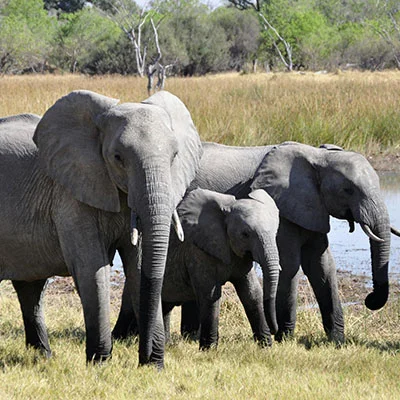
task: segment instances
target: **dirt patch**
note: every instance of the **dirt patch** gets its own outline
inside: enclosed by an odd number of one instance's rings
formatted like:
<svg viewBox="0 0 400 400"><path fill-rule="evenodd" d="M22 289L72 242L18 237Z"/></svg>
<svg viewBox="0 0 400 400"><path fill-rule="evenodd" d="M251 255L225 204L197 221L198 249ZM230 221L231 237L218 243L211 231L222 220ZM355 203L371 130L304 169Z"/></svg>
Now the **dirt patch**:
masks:
<svg viewBox="0 0 400 400"><path fill-rule="evenodd" d="M363 305L366 296L372 291L371 282L371 278L367 276L359 276L343 271L338 271L338 281L340 297L343 304L349 303L352 304L357 303ZM49 280L46 292L46 296L77 293L75 286L71 277L56 277ZM118 310L121 299L124 282L125 281L124 274L117 271L113 271L111 278L110 294L112 306ZM311 287L306 277L302 275L299 280L298 295L298 301L300 306L305 306L316 305L315 297ZM223 288L223 300L239 302L234 286L228 282ZM396 298L400 297L400 285L397 280L391 279L390 286L390 298Z"/></svg>
<svg viewBox="0 0 400 400"><path fill-rule="evenodd" d="M381 153L369 156L367 158L376 171L381 172L396 172L400 173L400 152L381 152Z"/></svg>

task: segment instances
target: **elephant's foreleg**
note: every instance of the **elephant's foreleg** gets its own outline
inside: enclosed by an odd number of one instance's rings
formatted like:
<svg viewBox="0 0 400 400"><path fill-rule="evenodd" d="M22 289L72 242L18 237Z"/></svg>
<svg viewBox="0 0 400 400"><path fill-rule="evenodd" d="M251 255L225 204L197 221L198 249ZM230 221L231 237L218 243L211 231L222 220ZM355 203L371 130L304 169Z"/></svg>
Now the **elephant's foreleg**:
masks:
<svg viewBox="0 0 400 400"><path fill-rule="evenodd" d="M343 313L339 296L335 264L325 234L323 240L314 240L308 245L304 246L302 254L302 267L309 280L315 294L320 310L322 317L324 329L329 339L339 344L344 342L344 324Z"/></svg>
<svg viewBox="0 0 400 400"><path fill-rule="evenodd" d="M274 338L278 341L281 341L282 339L291 337L294 333L296 322L297 300L299 273L299 266L296 268L292 268L290 273L285 273L283 266L279 280L277 296L277 311L278 331Z"/></svg>
<svg viewBox="0 0 400 400"><path fill-rule="evenodd" d="M181 335L185 338L194 340L198 339L198 334L200 325L199 316L199 309L196 301L188 301L183 303L181 309Z"/></svg>
<svg viewBox="0 0 400 400"><path fill-rule="evenodd" d="M221 290L221 286L217 285L208 295L197 294L199 304L200 316L200 344L199 346L201 350L205 350L215 346L217 346L219 337L218 331L220 307Z"/></svg>
<svg viewBox="0 0 400 400"><path fill-rule="evenodd" d="M301 228L291 223L283 218L281 218L277 237L277 241L279 250L280 264L282 269L280 273L277 294L277 299L276 303L277 311L278 331L274 338L280 342L285 337L289 337L293 335L296 321L297 294L300 264L301 260Z"/></svg>
<svg viewBox="0 0 400 400"><path fill-rule="evenodd" d="M26 339L26 345L31 346L43 352L47 358L51 356L51 350L49 345L47 331L44 318L42 301L46 279L31 282L21 281L11 281L17 293L23 317Z"/></svg>
<svg viewBox="0 0 400 400"><path fill-rule="evenodd" d="M262 345L270 346L272 344L270 331L265 316L263 305L263 291L255 271L253 267L249 272L249 273L240 278L232 279L232 282L243 305L251 326L253 333L254 339Z"/></svg>

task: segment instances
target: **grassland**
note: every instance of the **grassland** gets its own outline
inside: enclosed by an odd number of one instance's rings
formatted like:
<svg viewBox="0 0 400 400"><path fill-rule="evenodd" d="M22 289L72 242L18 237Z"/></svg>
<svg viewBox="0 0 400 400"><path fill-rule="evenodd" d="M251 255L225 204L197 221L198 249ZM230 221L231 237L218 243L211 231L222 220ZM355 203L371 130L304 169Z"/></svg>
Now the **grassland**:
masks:
<svg viewBox="0 0 400 400"><path fill-rule="evenodd" d="M277 143L287 140L293 140L315 145L323 143L334 143L349 149L360 151L368 155L399 151L400 141L400 120L399 115L400 93L400 72L349 72L334 74L299 74L293 73L246 75L230 74L196 78L168 78L166 89L180 97L188 107L203 140L215 141L233 145L257 145ZM0 82L0 116L24 112L41 114L60 97L76 89L89 89L125 101L141 101L147 97L145 80L134 77L91 77L65 75L61 76L29 76L1 77Z"/></svg>
<svg viewBox="0 0 400 400"><path fill-rule="evenodd" d="M179 337L178 312L173 315L173 339L166 352L166 369L160 374L150 368L138 368L137 342L115 343L112 361L102 366L86 366L83 316L78 296L64 280L51 284L45 297L47 322L54 356L49 360L44 360L33 351L25 349L22 319L17 300L9 282L0 283L0 399L143 399L147 398L180 399L400 399L400 301L395 284L388 305L378 312L369 312L361 303L367 292L363 281L356 277L340 276L342 300L351 304L345 307L347 343L339 349L326 342L315 301L307 284L302 285L299 298L298 326L295 340L275 345L270 349L260 349L252 340L248 323L236 298L228 291L222 306L220 329L220 344L217 350L199 353L197 343L184 341ZM400 73L387 72L383 73L348 73L325 75L308 74L228 75L186 79L168 79L166 88L181 98L189 109L203 139L238 145L258 145L293 140L317 145L324 142L335 143L375 158L379 154L397 162L400 142ZM127 101L139 101L147 97L145 81L129 77L87 77L69 76L0 77L0 116L28 112L42 114L56 99L74 89L88 89ZM116 320L121 288L116 286L112 294L112 324Z"/></svg>
<svg viewBox="0 0 400 400"><path fill-rule="evenodd" d="M0 290L0 399L132 399L297 399L400 399L399 371L400 367L400 301L397 294L392 294L390 303L381 311L373 313L357 302L367 293L362 281L353 277L341 276L342 300L357 303L345 308L347 341L340 349L326 342L318 312L308 284L304 283L300 288L299 301L302 307L299 313L296 339L280 344L275 343L271 349L260 349L252 340L249 326L241 306L230 290L226 291L221 313L219 348L206 352L199 352L197 343L182 340L179 335L178 308L173 313L172 343L166 349L166 369L161 374L150 368L138 368L137 340L126 343L118 342L114 344L113 359L103 366L85 366L84 329L83 318L78 296L69 286L64 286L63 279L49 287L45 299L50 339L54 356L49 360L44 360L33 351L25 349L22 320L17 300L9 282L1 282ZM116 287L112 296L112 323L116 318L121 288Z"/></svg>

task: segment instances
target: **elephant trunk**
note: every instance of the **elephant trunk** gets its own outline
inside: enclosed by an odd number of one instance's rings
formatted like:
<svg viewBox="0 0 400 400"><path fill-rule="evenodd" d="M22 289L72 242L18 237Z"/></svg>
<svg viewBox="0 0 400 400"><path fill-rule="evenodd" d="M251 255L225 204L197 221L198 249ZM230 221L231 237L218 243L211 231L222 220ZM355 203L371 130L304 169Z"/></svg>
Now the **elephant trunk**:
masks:
<svg viewBox="0 0 400 400"><path fill-rule="evenodd" d="M169 190L169 178L163 169L145 168L144 172L146 193L139 199L136 195L137 210L141 225L142 239L142 257L140 294L139 327L139 364L155 364L160 370L163 366L164 350L164 331L161 304L161 294L168 247L172 211ZM135 209L131 203L130 208ZM134 218L134 213L132 213L132 221Z"/></svg>
<svg viewBox="0 0 400 400"><path fill-rule="evenodd" d="M384 306L388 298L389 289L388 272L389 266L391 231L388 212L383 200L375 198L373 202L373 208L369 202L369 206L364 209L374 210L373 215L370 213L368 217L363 217L361 213L361 219L366 221L365 225L369 227L374 235L370 237L371 260L373 284L373 291L366 297L365 302L366 306L372 310L377 310ZM379 239L378 241L374 236Z"/></svg>
<svg viewBox="0 0 400 400"><path fill-rule="evenodd" d="M263 246L264 248L262 256L257 261L260 265L262 269L263 275L264 310L266 319L272 335L275 334L278 330L276 311L276 298L279 276L280 267L278 250L276 244L275 237L271 237L263 241Z"/></svg>

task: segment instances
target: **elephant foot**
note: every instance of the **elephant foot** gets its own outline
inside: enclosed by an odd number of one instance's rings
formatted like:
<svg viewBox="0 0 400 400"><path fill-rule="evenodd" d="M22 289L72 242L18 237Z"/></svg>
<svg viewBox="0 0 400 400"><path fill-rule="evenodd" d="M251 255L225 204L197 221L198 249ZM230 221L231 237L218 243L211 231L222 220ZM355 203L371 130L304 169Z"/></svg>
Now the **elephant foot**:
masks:
<svg viewBox="0 0 400 400"><path fill-rule="evenodd" d="M110 352L110 354L103 355L105 354L98 354L96 353L90 357L87 354L87 364L100 365L107 362L107 361L111 360L112 356Z"/></svg>
<svg viewBox="0 0 400 400"><path fill-rule="evenodd" d="M164 368L164 361L162 360L157 359L157 360L150 358L150 360L144 361L140 361L139 359L139 363L138 367L147 367L154 368L158 371L161 372Z"/></svg>
<svg viewBox="0 0 400 400"><path fill-rule="evenodd" d="M279 329L277 333L276 333L274 337L276 341L280 343L286 340L292 340L294 337L294 331L292 330L286 330L284 331Z"/></svg>
<svg viewBox="0 0 400 400"><path fill-rule="evenodd" d="M272 340L271 336L265 336L267 337L259 338L255 338L255 340L257 343L259 347L264 348L271 347L272 345Z"/></svg>
<svg viewBox="0 0 400 400"><path fill-rule="evenodd" d="M328 338L329 341L335 344L337 348L338 348L342 347L345 341L345 337L343 332L331 332L327 334Z"/></svg>
<svg viewBox="0 0 400 400"><path fill-rule="evenodd" d="M115 327L113 331L112 332L112 337L114 340L118 340L122 341L127 340L134 337L137 337L139 334L137 326L131 324L127 327L129 328L120 329L120 327Z"/></svg>
<svg viewBox="0 0 400 400"><path fill-rule="evenodd" d="M218 344L218 342L211 342L209 343L200 343L199 348L200 351L208 351L208 350L217 348Z"/></svg>
<svg viewBox="0 0 400 400"><path fill-rule="evenodd" d="M195 341L199 340L199 330L197 329L193 330L182 330L181 333L182 337L186 340L191 341Z"/></svg>

